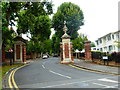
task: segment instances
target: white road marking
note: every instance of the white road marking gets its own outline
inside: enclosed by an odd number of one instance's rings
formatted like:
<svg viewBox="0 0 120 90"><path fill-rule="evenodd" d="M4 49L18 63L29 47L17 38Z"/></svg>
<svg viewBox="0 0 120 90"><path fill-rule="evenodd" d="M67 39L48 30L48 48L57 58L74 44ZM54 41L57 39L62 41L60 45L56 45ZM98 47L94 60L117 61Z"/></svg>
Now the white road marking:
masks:
<svg viewBox="0 0 120 90"><path fill-rule="evenodd" d="M118 88L118 84L116 85L105 87L108 88L115 88L117 86Z"/></svg>
<svg viewBox="0 0 120 90"><path fill-rule="evenodd" d="M113 80L105 78L101 78L103 79L99 79L97 80L108 82L118 83L118 81Z"/></svg>
<svg viewBox="0 0 120 90"><path fill-rule="evenodd" d="M89 82L97 80L98 79L89 79L91 80L82 81L78 81L69 83L65 83L61 84L53 85L41 87L39 88L50 88L58 86L71 85L76 83ZM102 86L105 86L106 88L109 87L111 87L109 86L96 83L94 83L94 84ZM112 77L105 77L108 78L114 78ZM111 86L113 87L117 86L118 85L113 85L115 86Z"/></svg>
<svg viewBox="0 0 120 90"><path fill-rule="evenodd" d="M45 70L45 66L43 65L42 66Z"/></svg>
<svg viewBox="0 0 120 90"><path fill-rule="evenodd" d="M104 85L99 83L91 83L93 84L101 86L110 87L108 85Z"/></svg>
<svg viewBox="0 0 120 90"><path fill-rule="evenodd" d="M50 88L58 86L62 86L63 85L63 86L67 84L58 84L59 85L54 85L42 87L40 88Z"/></svg>
<svg viewBox="0 0 120 90"><path fill-rule="evenodd" d="M50 72L60 76L65 77L71 79L71 77L64 75L61 74L50 70L48 71Z"/></svg>

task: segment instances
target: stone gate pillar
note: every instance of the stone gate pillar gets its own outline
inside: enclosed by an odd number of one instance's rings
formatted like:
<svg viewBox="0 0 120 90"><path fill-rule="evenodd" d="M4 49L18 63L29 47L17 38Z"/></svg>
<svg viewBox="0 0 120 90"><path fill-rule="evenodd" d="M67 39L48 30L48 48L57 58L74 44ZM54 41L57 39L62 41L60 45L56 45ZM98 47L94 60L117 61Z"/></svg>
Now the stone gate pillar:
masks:
<svg viewBox="0 0 120 90"><path fill-rule="evenodd" d="M85 55L85 60L92 60L91 51L91 44L90 46L91 42L92 41L85 41L84 43Z"/></svg>
<svg viewBox="0 0 120 90"><path fill-rule="evenodd" d="M66 25L65 24L63 29L65 33L61 38L62 38L62 41L60 45L61 55L61 63L64 64L68 64L74 62L73 58L72 47L72 43L70 41L70 36L66 33L67 29Z"/></svg>
<svg viewBox="0 0 120 90"><path fill-rule="evenodd" d="M26 41L28 41L24 39L20 36L18 36L13 40L15 41L14 46L14 62L17 63L26 63Z"/></svg>

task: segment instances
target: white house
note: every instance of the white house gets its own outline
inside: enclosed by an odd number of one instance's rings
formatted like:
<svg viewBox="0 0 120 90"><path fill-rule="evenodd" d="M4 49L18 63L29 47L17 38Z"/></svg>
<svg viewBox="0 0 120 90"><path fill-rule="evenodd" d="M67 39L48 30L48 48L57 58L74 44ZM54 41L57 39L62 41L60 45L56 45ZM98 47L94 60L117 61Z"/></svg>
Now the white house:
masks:
<svg viewBox="0 0 120 90"><path fill-rule="evenodd" d="M94 41L97 43L95 43L97 50L104 52L111 52L109 53L113 52L117 52L120 51L120 47L118 47L118 43L115 43L115 41L119 41L120 43L120 30L118 30L118 31L110 33L102 37L98 38L98 40Z"/></svg>

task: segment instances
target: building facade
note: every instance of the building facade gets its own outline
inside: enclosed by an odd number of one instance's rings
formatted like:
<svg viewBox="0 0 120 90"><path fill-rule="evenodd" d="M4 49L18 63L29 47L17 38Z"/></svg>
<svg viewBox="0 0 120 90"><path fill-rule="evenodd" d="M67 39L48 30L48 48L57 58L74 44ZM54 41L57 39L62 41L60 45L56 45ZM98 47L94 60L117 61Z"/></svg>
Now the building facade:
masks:
<svg viewBox="0 0 120 90"><path fill-rule="evenodd" d="M111 52L109 53L114 52L119 52L120 50L119 44L120 44L120 43L116 43L117 42L115 41L120 42L120 30L118 30L118 31L110 33L102 37L98 38L99 39L95 41L96 48L98 51L107 52Z"/></svg>

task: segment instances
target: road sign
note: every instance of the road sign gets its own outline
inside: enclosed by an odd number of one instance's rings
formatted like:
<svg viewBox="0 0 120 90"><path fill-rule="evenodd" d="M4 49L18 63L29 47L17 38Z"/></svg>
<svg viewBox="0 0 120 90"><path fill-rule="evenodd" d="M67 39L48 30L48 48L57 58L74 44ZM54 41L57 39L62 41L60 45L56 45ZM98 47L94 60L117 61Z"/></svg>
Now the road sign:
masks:
<svg viewBox="0 0 120 90"><path fill-rule="evenodd" d="M8 52L13 52L12 48L10 48Z"/></svg>
<svg viewBox="0 0 120 90"><path fill-rule="evenodd" d="M108 59L108 56L103 56L103 59Z"/></svg>

